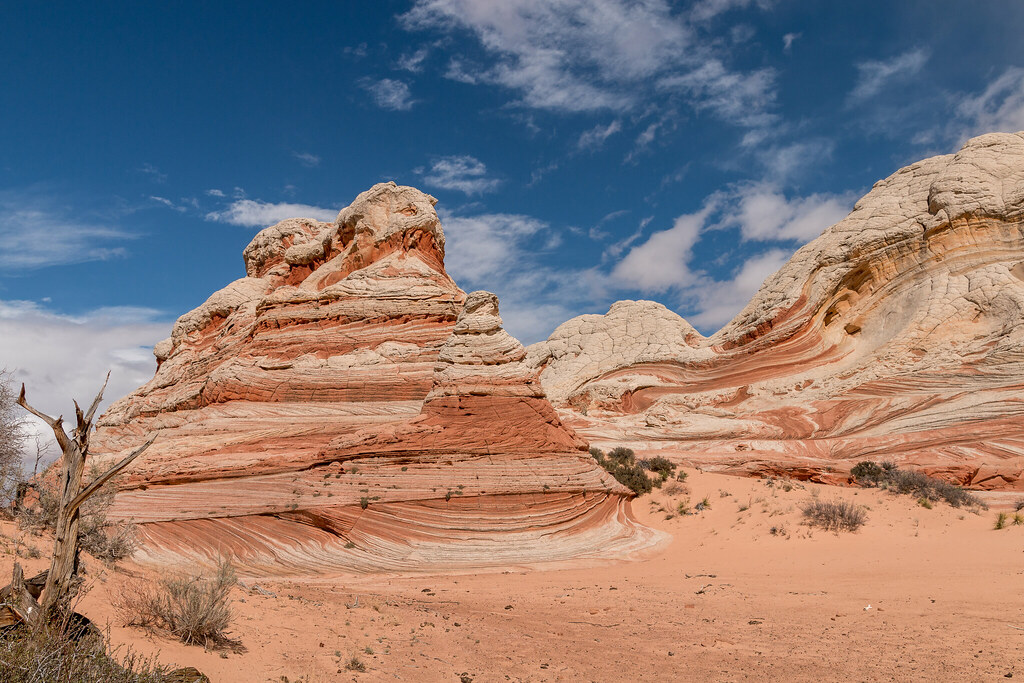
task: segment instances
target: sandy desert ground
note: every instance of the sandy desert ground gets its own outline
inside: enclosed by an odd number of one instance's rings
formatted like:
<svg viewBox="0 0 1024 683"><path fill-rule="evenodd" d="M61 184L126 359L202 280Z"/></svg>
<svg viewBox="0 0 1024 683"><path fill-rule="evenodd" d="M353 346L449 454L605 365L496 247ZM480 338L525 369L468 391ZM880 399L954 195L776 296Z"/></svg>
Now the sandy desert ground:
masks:
<svg viewBox="0 0 1024 683"><path fill-rule="evenodd" d="M235 589L236 618L232 632L244 651L209 651L175 642L158 633L120 626L107 602L125 583L156 572L129 562L112 568L87 560L90 589L79 609L109 631L113 643L176 665L197 667L215 682L408 680L413 681L890 681L985 681L1024 676L1024 525L993 530L997 512L1012 508L1015 494L985 494L991 509L977 513L939 503L926 510L912 498L874 489L844 489L790 481L745 479L690 470L684 490L669 494L669 486L632 502L638 520L668 534L663 546L634 561L587 566L510 567L485 573L339 576L245 581L250 590ZM800 506L816 496L823 500L848 499L867 507L867 523L859 532L835 534L802 525ZM693 506L706 497L711 508L685 517L670 514L684 498ZM6 548L0 571L9 572L16 527L5 524ZM47 551L46 539L21 535L21 541ZM366 665L362 674L344 668L354 655ZM46 565L43 559L23 560L29 573Z"/></svg>

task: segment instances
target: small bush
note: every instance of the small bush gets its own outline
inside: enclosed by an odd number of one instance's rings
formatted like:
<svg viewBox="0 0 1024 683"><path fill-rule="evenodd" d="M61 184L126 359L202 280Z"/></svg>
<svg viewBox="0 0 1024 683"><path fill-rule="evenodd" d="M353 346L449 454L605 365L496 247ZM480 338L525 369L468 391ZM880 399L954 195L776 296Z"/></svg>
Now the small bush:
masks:
<svg viewBox="0 0 1024 683"><path fill-rule="evenodd" d="M880 465L864 460L852 468L851 473L857 483L867 486L878 486L898 493L916 496L919 500L924 499L930 502L942 500L954 507L968 506L986 508L985 504L976 496L958 486L916 471L898 469L892 463L884 462Z"/></svg>
<svg viewBox="0 0 1024 683"><path fill-rule="evenodd" d="M688 476L687 472L681 469L676 476L676 481L685 482Z"/></svg>
<svg viewBox="0 0 1024 683"><path fill-rule="evenodd" d="M857 483L871 485L876 484L882 480L884 475L884 471L882 467L874 462L866 461L860 462L851 469L851 475Z"/></svg>
<svg viewBox="0 0 1024 683"><path fill-rule="evenodd" d="M356 656L352 656L346 664L345 668L350 671L365 672L366 670L365 664Z"/></svg>
<svg viewBox="0 0 1024 683"><path fill-rule="evenodd" d="M866 515L863 509L849 502L843 501L828 501L812 500L802 509L805 520L809 525L833 531L857 531L866 521Z"/></svg>
<svg viewBox="0 0 1024 683"><path fill-rule="evenodd" d="M1020 499L1019 499L1015 502L1014 507L1015 511L1020 511L1024 510L1024 498Z"/></svg>
<svg viewBox="0 0 1024 683"><path fill-rule="evenodd" d="M598 448L591 448L590 451L595 460L618 481L631 490L638 496L648 493L652 490L653 486L643 467L636 462L633 450L626 448L619 447L610 450L606 457Z"/></svg>
<svg viewBox="0 0 1024 683"><path fill-rule="evenodd" d="M929 499L925 497L922 497L917 500L917 504L927 509L932 509L933 505Z"/></svg>
<svg viewBox="0 0 1024 683"><path fill-rule="evenodd" d="M670 476L675 473L677 466L669 460L661 456L655 457L641 461L641 465L648 470L656 473L660 476L661 482L667 481Z"/></svg>
<svg viewBox="0 0 1024 683"><path fill-rule="evenodd" d="M127 586L114 605L124 625L151 626L165 629L186 644L223 646L232 643L225 633L233 617L229 604L230 590L237 582L233 567L226 561L220 561L215 574L211 577L176 575L163 578L155 585L138 583Z"/></svg>
<svg viewBox="0 0 1024 683"><path fill-rule="evenodd" d="M695 511L703 511L711 508L711 503L709 498L705 496L700 502L695 505Z"/></svg>
<svg viewBox="0 0 1024 683"><path fill-rule="evenodd" d="M691 512L690 507L689 500L683 500L678 503L677 508L677 513L681 516L689 515Z"/></svg>
<svg viewBox="0 0 1024 683"><path fill-rule="evenodd" d="M1006 527L1008 518L1008 514L1004 512L1000 512L997 517L994 527L995 530L1000 530Z"/></svg>
<svg viewBox="0 0 1024 683"><path fill-rule="evenodd" d="M1024 515L1019 513L1015 513L1012 518L1013 525L1024 525Z"/></svg>

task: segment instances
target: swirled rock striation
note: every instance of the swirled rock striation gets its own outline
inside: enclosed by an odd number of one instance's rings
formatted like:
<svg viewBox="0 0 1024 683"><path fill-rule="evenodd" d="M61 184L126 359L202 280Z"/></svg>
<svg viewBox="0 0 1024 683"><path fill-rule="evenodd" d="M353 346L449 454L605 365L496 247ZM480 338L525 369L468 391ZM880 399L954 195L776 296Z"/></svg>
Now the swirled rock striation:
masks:
<svg viewBox="0 0 1024 683"><path fill-rule="evenodd" d="M463 293L444 271L444 234L431 196L387 182L359 195L332 223L293 218L261 231L244 251L246 274L176 321L171 338L156 346L158 369L152 381L114 404L100 420L93 448L114 458L159 430L159 438L120 486L109 515L138 522L143 545L139 557L158 563L205 563L227 555L247 574L417 570L625 556L659 542L661 535L633 523L626 491L588 456L586 443L564 425L544 395L536 368L526 363L526 349L502 328L497 297L487 292Z"/></svg>
<svg viewBox="0 0 1024 683"><path fill-rule="evenodd" d="M529 363L540 369L543 386L568 423L597 444L625 444L711 469L756 475L783 474L825 481L842 481L857 460L889 460L980 489L1024 489L1024 160L1024 134L988 134L969 140L958 153L930 158L908 166L876 184L846 218L800 249L784 267L767 279L748 305L720 331L705 339L676 314L653 302L619 302L605 315L585 315L566 322L545 341L528 348Z"/></svg>

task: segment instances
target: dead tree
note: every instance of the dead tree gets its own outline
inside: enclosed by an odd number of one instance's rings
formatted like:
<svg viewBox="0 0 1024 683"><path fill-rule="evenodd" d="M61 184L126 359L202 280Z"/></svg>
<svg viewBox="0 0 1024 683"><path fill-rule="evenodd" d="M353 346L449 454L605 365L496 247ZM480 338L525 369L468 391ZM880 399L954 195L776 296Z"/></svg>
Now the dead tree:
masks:
<svg viewBox="0 0 1024 683"><path fill-rule="evenodd" d="M24 383L17 403L50 426L62 451L59 480L61 488L61 494L54 531L55 540L50 566L42 592L42 599L37 608L32 605L35 601L26 591L20 566L15 566L10 595L19 596L19 617L37 627L48 620L55 606L62 605L71 593L74 578L78 571L78 539L80 508L84 502L115 475L128 465L153 443L155 435L83 489L82 480L89 451L89 443L93 420L107 384L106 380L85 414L75 401L77 425L70 436L65 433L61 416L55 419L31 407L26 401Z"/></svg>

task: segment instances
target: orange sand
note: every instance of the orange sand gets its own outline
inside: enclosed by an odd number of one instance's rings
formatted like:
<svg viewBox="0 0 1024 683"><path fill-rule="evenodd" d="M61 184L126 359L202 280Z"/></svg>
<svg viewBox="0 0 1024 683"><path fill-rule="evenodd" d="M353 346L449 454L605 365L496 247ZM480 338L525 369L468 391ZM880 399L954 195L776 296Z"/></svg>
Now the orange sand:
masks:
<svg viewBox="0 0 1024 683"><path fill-rule="evenodd" d="M233 633L247 652L209 652L174 642L161 634L119 626L105 601L132 575L154 575L153 570L126 563L111 569L91 559L85 563L92 586L79 610L110 631L112 642L179 666L194 665L215 681L457 681L464 675L475 681L784 681L993 680L1024 675L1024 525L992 530L997 511L1007 509L1014 498L992 495L992 510L975 514L939 503L929 511L910 498L877 491L736 478L689 471L688 495L659 492L632 502L639 521L671 534L671 544L638 561L555 568L510 566L506 571L452 575L344 576L258 581L277 598L236 589ZM799 506L816 494L823 500L846 498L868 507L868 524L856 533L834 534L802 526ZM712 508L699 514L664 518L685 497L694 505L707 495ZM366 664L365 674L345 670L344 665L354 654ZM9 538L0 568L7 576L11 561ZM45 539L26 537L27 541L47 553ZM31 574L46 561L22 560ZM19 534L10 523L0 530L9 537Z"/></svg>

